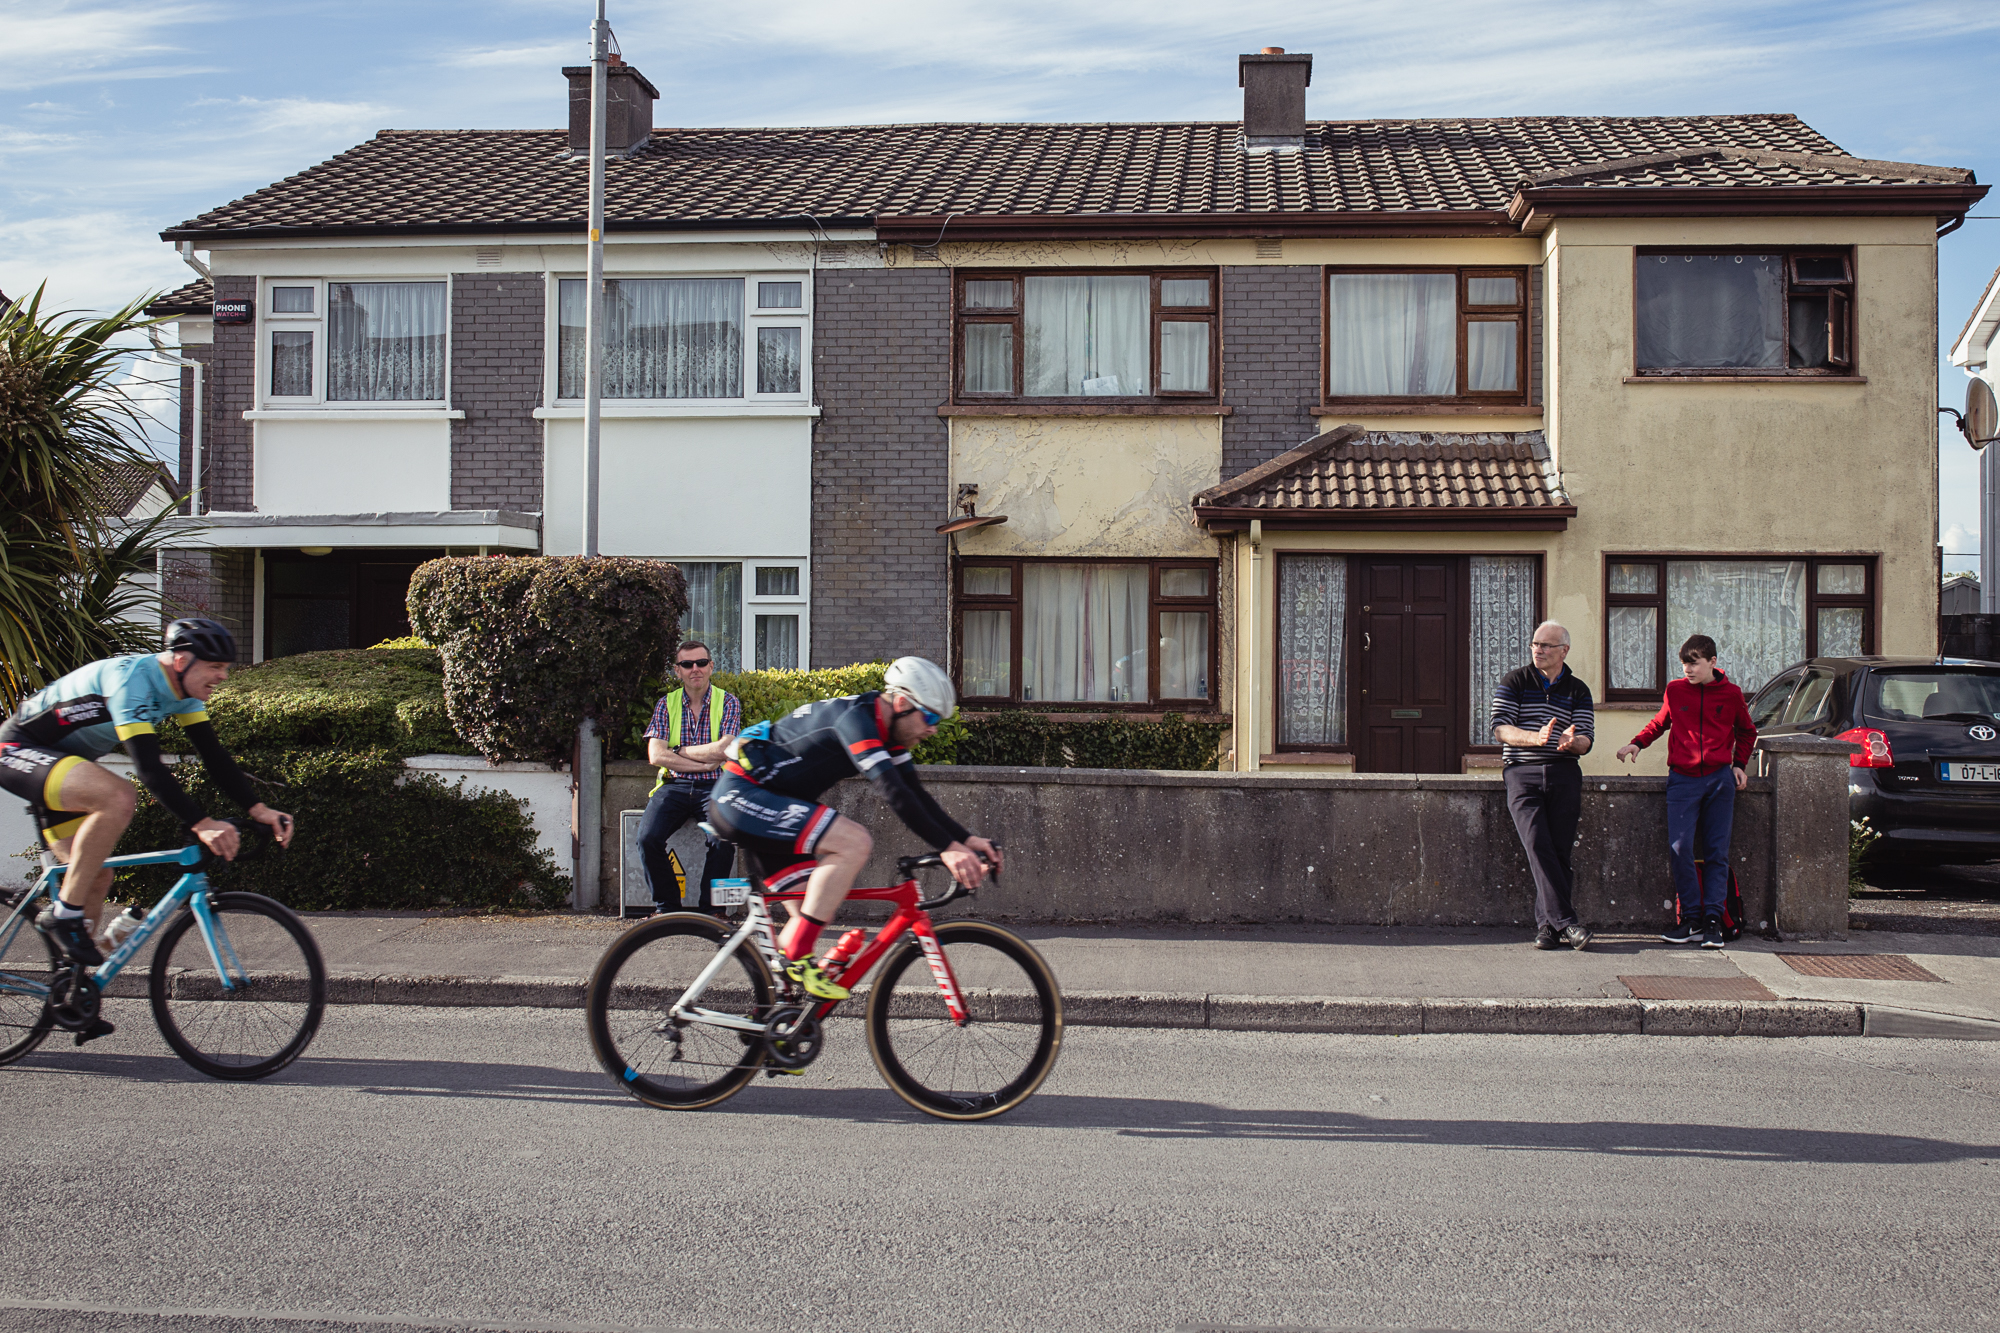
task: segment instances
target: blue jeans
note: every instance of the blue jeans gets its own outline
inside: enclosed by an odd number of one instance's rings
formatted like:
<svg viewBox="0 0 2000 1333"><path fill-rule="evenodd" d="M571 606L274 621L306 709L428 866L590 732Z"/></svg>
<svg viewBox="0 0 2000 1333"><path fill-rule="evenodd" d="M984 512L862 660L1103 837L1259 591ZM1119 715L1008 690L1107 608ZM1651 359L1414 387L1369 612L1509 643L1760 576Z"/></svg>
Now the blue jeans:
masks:
<svg viewBox="0 0 2000 1333"><path fill-rule="evenodd" d="M1666 809L1675 888L1683 916L1721 916L1727 891L1735 786L1734 768L1726 765L1707 776L1692 777L1671 771L1667 779ZM1704 863L1698 880L1695 862L1698 858Z"/></svg>
<svg viewBox="0 0 2000 1333"><path fill-rule="evenodd" d="M704 820L711 784L669 783L649 798L638 832L642 863L656 906L669 911L681 908L681 897L670 867L667 854L667 842L688 820ZM728 876L733 863L735 849L733 844L705 837L706 851L694 904L707 911L712 903L711 886L714 879ZM684 867L691 875L694 868Z"/></svg>

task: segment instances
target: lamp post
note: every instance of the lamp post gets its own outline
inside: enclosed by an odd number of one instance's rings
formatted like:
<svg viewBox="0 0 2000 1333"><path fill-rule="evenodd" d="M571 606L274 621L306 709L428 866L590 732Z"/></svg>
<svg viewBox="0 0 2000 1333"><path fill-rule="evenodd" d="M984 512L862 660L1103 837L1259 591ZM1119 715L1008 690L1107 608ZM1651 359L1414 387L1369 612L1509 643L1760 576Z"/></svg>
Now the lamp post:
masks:
<svg viewBox="0 0 2000 1333"><path fill-rule="evenodd" d="M591 125L589 146L588 275L586 286L586 347L583 504L581 554L586 558L599 555L599 495L601 404L603 355L605 157L610 29L605 12L606 0L596 0L596 14L590 30L591 74ZM574 775L575 906L585 910L596 909L601 897L600 874L602 834L602 750L594 720L586 716L579 724Z"/></svg>

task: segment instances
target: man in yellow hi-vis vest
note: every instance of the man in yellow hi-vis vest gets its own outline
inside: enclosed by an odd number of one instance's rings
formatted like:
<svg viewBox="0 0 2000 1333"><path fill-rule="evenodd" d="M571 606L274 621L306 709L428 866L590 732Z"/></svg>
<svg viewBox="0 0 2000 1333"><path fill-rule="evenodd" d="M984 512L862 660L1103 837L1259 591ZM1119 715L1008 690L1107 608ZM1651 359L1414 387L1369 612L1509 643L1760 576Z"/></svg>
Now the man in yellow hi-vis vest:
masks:
<svg viewBox="0 0 2000 1333"><path fill-rule="evenodd" d="M710 684L715 664L708 646L692 639L678 647L672 664L682 686L659 700L646 730L648 761L660 767L659 781L651 793L637 834L643 863L656 910L672 911L681 908L681 894L668 857L667 842L687 821L705 819L706 804L719 770L684 758L682 750L734 736L741 731L741 705L737 697ZM734 846L709 837L695 905L704 910L712 910L711 887L714 878L728 876L733 864Z"/></svg>

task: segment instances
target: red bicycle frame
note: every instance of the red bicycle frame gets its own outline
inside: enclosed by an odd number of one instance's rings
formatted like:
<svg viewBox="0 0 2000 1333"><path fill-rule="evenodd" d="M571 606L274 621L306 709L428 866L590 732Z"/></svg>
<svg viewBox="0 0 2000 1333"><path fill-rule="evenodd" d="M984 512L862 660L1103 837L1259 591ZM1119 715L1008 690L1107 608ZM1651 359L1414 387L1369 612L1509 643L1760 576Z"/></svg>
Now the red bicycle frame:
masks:
<svg viewBox="0 0 2000 1333"><path fill-rule="evenodd" d="M955 1025L963 1025L970 1016L960 987L939 944L928 912L921 905L922 898L917 880L913 876L892 887L852 890L847 900L894 902L897 911L851 959L833 965L828 975L837 981L850 976L859 982L906 931L913 933L939 986ZM755 909L758 945L772 963L773 970L782 976L783 960L769 912ZM806 894L803 888L762 895L753 892L752 901L801 901ZM841 1001L821 1001L814 1007L813 1016L821 1019Z"/></svg>

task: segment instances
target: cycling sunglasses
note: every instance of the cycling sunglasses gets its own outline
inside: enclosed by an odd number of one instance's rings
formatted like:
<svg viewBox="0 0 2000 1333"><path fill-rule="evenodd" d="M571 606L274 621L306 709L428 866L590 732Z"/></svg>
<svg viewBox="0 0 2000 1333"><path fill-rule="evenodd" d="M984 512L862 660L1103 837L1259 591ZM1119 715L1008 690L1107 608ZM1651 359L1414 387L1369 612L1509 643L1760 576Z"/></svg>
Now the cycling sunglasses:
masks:
<svg viewBox="0 0 2000 1333"><path fill-rule="evenodd" d="M917 710L925 725L932 727L937 727L943 719L942 715L918 705Z"/></svg>
<svg viewBox="0 0 2000 1333"><path fill-rule="evenodd" d="M675 662L675 667L686 669L696 669L709 666L712 659L707 657L696 659L679 660Z"/></svg>

